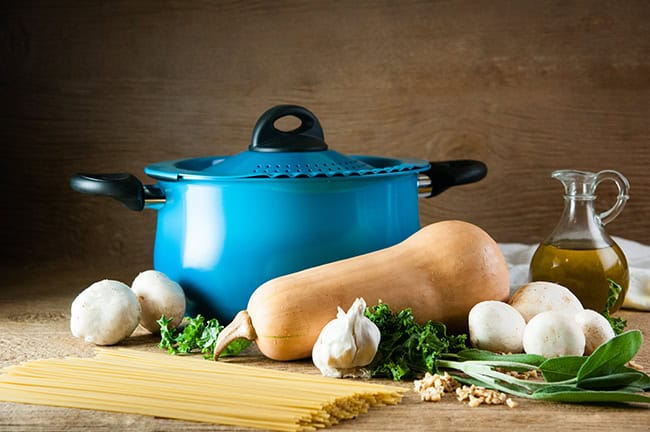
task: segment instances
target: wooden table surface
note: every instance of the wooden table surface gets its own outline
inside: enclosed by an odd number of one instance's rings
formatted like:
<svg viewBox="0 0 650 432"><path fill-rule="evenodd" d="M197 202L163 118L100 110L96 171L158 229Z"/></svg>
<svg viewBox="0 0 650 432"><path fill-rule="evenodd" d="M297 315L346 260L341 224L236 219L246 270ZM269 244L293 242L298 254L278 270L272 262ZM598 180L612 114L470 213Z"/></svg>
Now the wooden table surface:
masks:
<svg viewBox="0 0 650 432"><path fill-rule="evenodd" d="M399 405L374 409L358 418L335 426L332 430L361 431L394 430L452 430L456 431L497 430L570 430L579 431L648 430L650 423L650 408L641 406L577 405L550 403L517 399L520 405L513 409L502 406L485 406L470 408L454 399L444 400L439 403L422 403L415 392L408 391ZM71 336L69 329L69 307L76 294L92 282L95 275L92 270L59 271L40 269L18 281L10 281L0 288L0 368L29 359L70 356L88 356L93 354L93 347ZM127 429L148 431L173 430L234 430L220 425L185 422L134 415L0 402L0 430L53 431L122 430ZM253 349L248 355L235 361L267 367L314 374L319 372L308 362L274 362L266 360ZM131 348L156 351L157 338L138 329L135 335L122 344ZM628 319L629 327L641 329L647 337L650 327L650 313L622 311L621 315ZM650 342L646 342L635 360L650 369ZM412 382L405 382L399 385L410 387Z"/></svg>

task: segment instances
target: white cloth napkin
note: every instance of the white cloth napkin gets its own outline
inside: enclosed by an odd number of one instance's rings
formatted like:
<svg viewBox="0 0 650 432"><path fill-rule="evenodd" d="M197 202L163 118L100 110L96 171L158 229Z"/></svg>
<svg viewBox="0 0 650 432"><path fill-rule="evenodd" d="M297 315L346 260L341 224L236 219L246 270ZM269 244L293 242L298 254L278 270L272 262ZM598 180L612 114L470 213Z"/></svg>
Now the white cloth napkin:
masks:
<svg viewBox="0 0 650 432"><path fill-rule="evenodd" d="M627 259L630 272L630 284L623 304L624 308L650 311L650 246L618 237L613 237L616 242L622 249ZM510 272L510 288L512 292L529 281L528 277L529 265L538 244L500 243L500 247L508 264Z"/></svg>

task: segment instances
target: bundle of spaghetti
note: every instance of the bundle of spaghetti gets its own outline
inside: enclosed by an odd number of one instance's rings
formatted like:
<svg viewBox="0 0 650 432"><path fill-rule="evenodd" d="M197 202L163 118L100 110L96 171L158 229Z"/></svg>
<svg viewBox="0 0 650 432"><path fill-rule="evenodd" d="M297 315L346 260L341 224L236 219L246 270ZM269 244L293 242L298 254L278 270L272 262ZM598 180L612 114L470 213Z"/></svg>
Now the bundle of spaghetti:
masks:
<svg viewBox="0 0 650 432"><path fill-rule="evenodd" d="M368 411L370 407L397 404L402 398L403 388L359 381L339 380L325 377L222 362L211 362L191 357L177 356L120 348L99 348L95 357L34 360L0 370L0 401L37 404L128 413L183 420L283 431L312 430L329 426Z"/></svg>

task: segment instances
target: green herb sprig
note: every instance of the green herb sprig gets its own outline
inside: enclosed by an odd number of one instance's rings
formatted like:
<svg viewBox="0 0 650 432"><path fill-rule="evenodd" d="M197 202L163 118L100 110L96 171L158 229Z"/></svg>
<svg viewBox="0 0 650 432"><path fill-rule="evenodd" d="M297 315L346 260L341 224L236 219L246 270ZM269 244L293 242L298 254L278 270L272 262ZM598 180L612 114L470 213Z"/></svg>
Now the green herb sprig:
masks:
<svg viewBox="0 0 650 432"><path fill-rule="evenodd" d="M643 338L639 330L631 330L618 335L599 347L589 356L570 356L546 359L540 356L523 354L501 355L479 350L467 350L454 355L445 355L446 359L441 359L436 362L437 368L451 370L456 379L465 383L483 386L521 397L542 400L577 403L600 402L631 402L650 403L650 395L644 393L650 390L650 377L641 371L628 367L627 363L634 358L641 346ZM543 377L544 381L519 379L503 372L503 370L537 370Z"/></svg>
<svg viewBox="0 0 650 432"><path fill-rule="evenodd" d="M607 299L605 308L602 313L602 314L609 322L616 335L621 334L625 329L627 325L627 321L620 317L612 317L610 312L613 308L617 301L622 291L622 287L614 281L610 279L608 279L609 286Z"/></svg>
<svg viewBox="0 0 650 432"><path fill-rule="evenodd" d="M378 326L381 334L381 338L376 356L369 367L373 377L388 377L398 381L402 379L412 378L419 374L436 369L436 361L445 353L453 353L466 349L467 335L448 335L445 324L430 321L422 325L416 322L412 313L411 309L405 309L397 313L392 312L389 306L383 302L376 305L366 309L366 316Z"/></svg>
<svg viewBox="0 0 650 432"><path fill-rule="evenodd" d="M217 319L210 319L206 321L204 317L200 314L193 318L185 318L183 322L179 328L170 327L171 319L167 318L163 315L157 322L160 327L161 340L158 347L166 350L171 354L189 354L197 351L202 353L206 359L212 359L217 338L223 327L219 323ZM238 354L250 345L250 341L243 339L237 339L231 343L220 356L233 356Z"/></svg>

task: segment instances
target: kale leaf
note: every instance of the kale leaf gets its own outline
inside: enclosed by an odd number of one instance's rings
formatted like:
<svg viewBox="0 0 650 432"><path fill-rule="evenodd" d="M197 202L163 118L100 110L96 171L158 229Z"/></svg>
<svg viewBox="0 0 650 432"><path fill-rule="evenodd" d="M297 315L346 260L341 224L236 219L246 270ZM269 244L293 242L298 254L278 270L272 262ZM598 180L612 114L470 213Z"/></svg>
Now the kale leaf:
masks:
<svg viewBox="0 0 650 432"><path fill-rule="evenodd" d="M614 281L608 278L609 285L608 294L606 306L602 314L609 322L616 335L623 333L627 325L627 321L620 317L615 317L611 316L610 311L616 303L622 290L622 287Z"/></svg>
<svg viewBox="0 0 650 432"><path fill-rule="evenodd" d="M410 308L394 313L387 304L381 302L374 306L366 309L366 316L378 326L381 334L381 339L376 356L369 367L373 377L389 377L396 381L415 377L428 371L432 373L437 372L436 362L444 353L454 353L467 349L467 335L448 335L446 326L441 323L429 321L423 324L417 323Z"/></svg>
<svg viewBox="0 0 650 432"><path fill-rule="evenodd" d="M193 318L185 318L181 328L169 327L172 320L162 316L157 322L160 327L161 340L158 347L165 349L171 354L189 354L197 351L203 353L206 359L212 359L217 338L223 327L219 323L217 319L210 319L206 321L204 317L200 314ZM231 343L220 356L232 356L238 354L250 345L250 341L243 339L237 339Z"/></svg>

